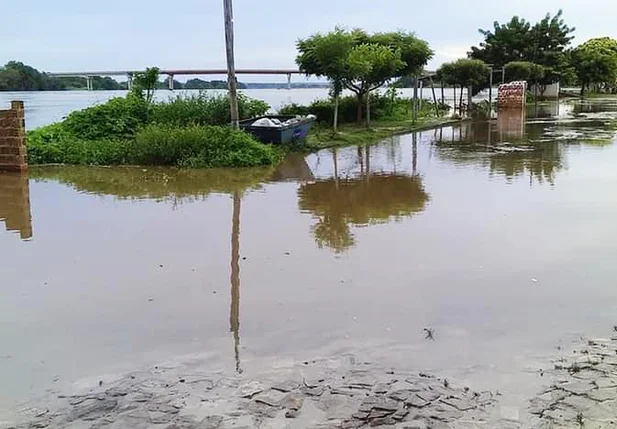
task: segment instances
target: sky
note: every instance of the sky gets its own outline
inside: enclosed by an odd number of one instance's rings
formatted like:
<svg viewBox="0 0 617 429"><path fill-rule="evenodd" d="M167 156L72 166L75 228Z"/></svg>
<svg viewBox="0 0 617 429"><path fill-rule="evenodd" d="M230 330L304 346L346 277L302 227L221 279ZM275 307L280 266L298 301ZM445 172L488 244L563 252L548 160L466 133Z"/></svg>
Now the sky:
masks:
<svg viewBox="0 0 617 429"><path fill-rule="evenodd" d="M162 69L225 68L223 0L116 0L94 1L72 0L0 0L0 65L12 60L21 61L38 69L51 72L106 70L133 70L155 65ZM408 30L429 42L436 55L426 68L434 69L444 62L463 57L471 45L477 44L482 40L478 28L491 29L494 21L504 22L517 15L535 22L549 12L554 13L561 8L567 24L577 27L575 45L593 37L609 36L617 39L617 0L477 0L310 0L233 0L234 6L236 67L241 68L295 68L295 42L316 32L326 32L338 26L376 31ZM284 81L285 77L242 76L242 81Z"/></svg>

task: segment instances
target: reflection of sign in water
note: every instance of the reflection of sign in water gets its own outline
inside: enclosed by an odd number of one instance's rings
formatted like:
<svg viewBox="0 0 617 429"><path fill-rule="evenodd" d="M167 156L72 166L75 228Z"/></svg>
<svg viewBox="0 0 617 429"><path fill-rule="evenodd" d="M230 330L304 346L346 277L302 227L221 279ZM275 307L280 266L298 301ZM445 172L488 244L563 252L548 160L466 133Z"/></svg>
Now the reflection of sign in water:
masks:
<svg viewBox="0 0 617 429"><path fill-rule="evenodd" d="M299 204L301 210L312 213L318 217L318 222L312 229L319 247L327 246L340 253L354 245L355 241L349 225L366 225L385 222L411 216L425 209L429 196L425 191L419 176L410 176L398 174L388 175L368 175L353 179L330 179L301 185L299 192Z"/></svg>
<svg viewBox="0 0 617 429"><path fill-rule="evenodd" d="M503 109L498 112L498 128L501 140L505 138L522 139L524 135L525 127L525 110L519 109Z"/></svg>
<svg viewBox="0 0 617 429"><path fill-rule="evenodd" d="M32 238L32 230L29 191L29 179L27 174L19 173L2 173L0 176L0 221L4 221L7 231L17 231L23 240Z"/></svg>

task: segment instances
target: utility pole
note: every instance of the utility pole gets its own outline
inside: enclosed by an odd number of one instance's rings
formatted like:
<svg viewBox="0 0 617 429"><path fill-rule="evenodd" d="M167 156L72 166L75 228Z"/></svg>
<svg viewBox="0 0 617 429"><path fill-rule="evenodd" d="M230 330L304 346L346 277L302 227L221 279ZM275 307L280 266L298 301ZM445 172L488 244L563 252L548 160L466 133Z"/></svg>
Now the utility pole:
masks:
<svg viewBox="0 0 617 429"><path fill-rule="evenodd" d="M234 37L232 0L223 0L224 6L225 32L226 52L228 75L228 92L230 107L231 125L235 128L239 128L239 118L237 92L237 85L235 69L234 50Z"/></svg>

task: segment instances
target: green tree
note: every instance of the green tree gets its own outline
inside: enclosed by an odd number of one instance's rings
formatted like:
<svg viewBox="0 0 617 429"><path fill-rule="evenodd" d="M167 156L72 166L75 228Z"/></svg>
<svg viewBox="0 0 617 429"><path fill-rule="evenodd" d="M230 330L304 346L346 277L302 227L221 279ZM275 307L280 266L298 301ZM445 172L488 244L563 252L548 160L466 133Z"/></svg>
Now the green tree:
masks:
<svg viewBox="0 0 617 429"><path fill-rule="evenodd" d="M355 93L358 99L358 123L361 123L362 117L362 101L366 99L366 125L370 127L370 107L369 98L370 92L382 86L389 80L396 76L405 65L401 58L400 50L393 51L385 46L374 44L363 44L352 48L347 58L347 64L348 70L347 74L343 80L343 85Z"/></svg>
<svg viewBox="0 0 617 429"><path fill-rule="evenodd" d="M505 73L507 81L526 81L530 84L539 84L545 77L545 67L531 62L523 61L514 61L505 65Z"/></svg>
<svg viewBox="0 0 617 429"><path fill-rule="evenodd" d="M579 80L581 84L581 96L585 95L585 91L592 84L605 87L614 87L617 79L617 41L608 37L589 39L588 41L574 49L573 53L574 65Z"/></svg>
<svg viewBox="0 0 617 429"><path fill-rule="evenodd" d="M335 103L333 127L335 132L337 131L338 117L338 102L343 89L343 82L347 72L347 58L352 48L357 45L358 41L369 37L364 33L358 30L350 32L337 27L334 31L324 35L317 33L306 39L300 39L297 43L298 55L295 61L303 73L320 77L326 77L331 83L331 94Z"/></svg>
<svg viewBox="0 0 617 429"><path fill-rule="evenodd" d="M149 103L152 101L159 79L159 68L155 67L145 69L145 72L137 73L133 76L133 82L132 93L142 99Z"/></svg>
<svg viewBox="0 0 617 429"><path fill-rule="evenodd" d="M490 72L490 68L483 61L474 59L467 59L463 58L453 62L443 64L437 72L438 77L448 84L457 85L461 86L461 95L459 104L462 104L463 87L468 88L468 109L471 109L471 96L478 93L487 86Z"/></svg>
<svg viewBox="0 0 617 429"><path fill-rule="evenodd" d="M43 90L47 89L47 84L45 76L35 69L20 62L14 61L9 61L4 67L0 68L0 89L14 91L28 91Z"/></svg>
<svg viewBox="0 0 617 429"><path fill-rule="evenodd" d="M532 62L545 67L544 75L540 83L544 85L557 81L566 82L572 75L572 67L567 50L572 40L575 28L566 26L561 10L553 16L547 14L540 22L533 24L515 15L508 23L502 24L494 21L493 30L479 30L485 40L477 46L472 47L469 53L470 58L479 59L496 67L502 67L509 63L521 61Z"/></svg>
<svg viewBox="0 0 617 429"><path fill-rule="evenodd" d="M428 43L407 32L378 33L370 35L359 29L348 31L337 27L333 32L324 35L316 34L306 39L298 41L297 46L299 52L296 61L301 70L308 75L325 76L331 81L331 93L337 106L338 98L343 89L348 89L355 93L359 102L357 119L358 123L362 123L362 106L372 90L380 87L392 78L418 74L433 55ZM370 116L370 106L367 106L367 112ZM335 118L339 111L335 106Z"/></svg>
<svg viewBox="0 0 617 429"><path fill-rule="evenodd" d="M429 60L433 58L434 53L427 42L416 37L413 33L402 31L397 32L381 33L376 33L369 38L369 42L389 47L394 51L400 51L401 59L405 64L398 72L400 75L395 77L415 76L421 73Z"/></svg>

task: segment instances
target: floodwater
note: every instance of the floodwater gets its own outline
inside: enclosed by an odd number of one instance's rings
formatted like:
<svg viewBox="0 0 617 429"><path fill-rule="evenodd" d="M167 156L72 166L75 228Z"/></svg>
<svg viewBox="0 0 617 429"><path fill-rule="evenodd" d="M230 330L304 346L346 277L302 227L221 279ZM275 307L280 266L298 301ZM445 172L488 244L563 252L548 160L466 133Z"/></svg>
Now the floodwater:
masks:
<svg viewBox="0 0 617 429"><path fill-rule="evenodd" d="M206 368L251 374L289 360L304 360L347 353L402 368L436 373L480 389L500 390L508 404L521 405L546 381L537 373L581 335L608 336L616 323L617 189L616 103L603 101L594 104L544 107L526 121L512 113L490 123L469 123L392 138L375 145L327 150L305 156L293 154L277 168L185 171L157 168L32 167L28 176L0 175L0 216L7 231L0 231L1 276L0 297L0 410L10 408L49 389L63 389L85 378L94 380L171 360L198 359ZM424 328L433 329L434 340L426 340Z"/></svg>

